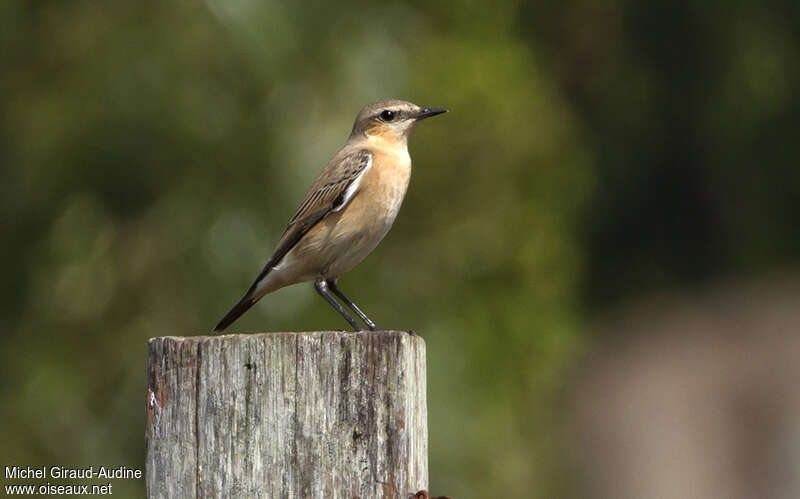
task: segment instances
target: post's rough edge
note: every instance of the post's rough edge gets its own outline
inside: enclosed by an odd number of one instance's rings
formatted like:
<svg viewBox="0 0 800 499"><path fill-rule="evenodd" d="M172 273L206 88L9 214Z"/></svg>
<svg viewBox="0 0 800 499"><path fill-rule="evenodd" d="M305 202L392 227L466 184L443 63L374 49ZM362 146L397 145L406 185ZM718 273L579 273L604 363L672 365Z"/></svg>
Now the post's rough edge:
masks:
<svg viewBox="0 0 800 499"><path fill-rule="evenodd" d="M417 338L424 343L424 339L413 331L394 330L366 331L323 330L325 331L284 332L253 332L222 334L204 334L192 336L174 336L170 335L166 336L152 337L148 339L148 346L157 341L173 341L177 342L190 341L206 342L207 341L220 341L228 339L244 339L295 336L317 336L332 335L344 337L366 337L395 336L399 335L406 336L410 338Z"/></svg>

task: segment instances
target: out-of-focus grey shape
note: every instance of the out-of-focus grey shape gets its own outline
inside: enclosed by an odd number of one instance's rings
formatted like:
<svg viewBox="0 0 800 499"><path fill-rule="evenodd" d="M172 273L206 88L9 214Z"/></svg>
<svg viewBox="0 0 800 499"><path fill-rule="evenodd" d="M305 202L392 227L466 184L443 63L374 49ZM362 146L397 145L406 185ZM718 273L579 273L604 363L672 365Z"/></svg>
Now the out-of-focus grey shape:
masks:
<svg viewBox="0 0 800 499"><path fill-rule="evenodd" d="M644 498L800 498L800 294L800 278L787 280L726 285L701 295L683 295L654 299L597 325L599 345L591 351L575 379L571 398L575 439L574 456L584 479L583 497Z"/></svg>

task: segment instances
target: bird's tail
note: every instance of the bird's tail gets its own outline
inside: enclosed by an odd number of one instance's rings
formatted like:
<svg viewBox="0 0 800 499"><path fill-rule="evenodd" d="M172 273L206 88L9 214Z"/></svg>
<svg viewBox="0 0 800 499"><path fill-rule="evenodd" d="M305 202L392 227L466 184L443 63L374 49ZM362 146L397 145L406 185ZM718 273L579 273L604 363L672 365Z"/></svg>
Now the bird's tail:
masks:
<svg viewBox="0 0 800 499"><path fill-rule="evenodd" d="M254 295L251 290L246 293L242 298L221 320L214 329L214 333L222 332L257 302L259 298Z"/></svg>
<svg viewBox="0 0 800 499"><path fill-rule="evenodd" d="M212 331L218 333L223 331L228 327L265 295L281 287L287 283L273 277L277 276L272 271L275 264L273 256L267 263L245 294L240 300L223 318Z"/></svg>

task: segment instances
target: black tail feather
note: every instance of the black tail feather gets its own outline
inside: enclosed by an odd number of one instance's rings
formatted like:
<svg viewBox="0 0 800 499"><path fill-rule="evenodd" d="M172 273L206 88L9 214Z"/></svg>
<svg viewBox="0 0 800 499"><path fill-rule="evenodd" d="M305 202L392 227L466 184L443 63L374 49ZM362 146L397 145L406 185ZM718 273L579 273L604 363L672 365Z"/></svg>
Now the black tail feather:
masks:
<svg viewBox="0 0 800 499"><path fill-rule="evenodd" d="M218 333L223 331L235 321L258 301L258 298L253 298L251 293L249 291L223 318L214 329L213 333Z"/></svg>

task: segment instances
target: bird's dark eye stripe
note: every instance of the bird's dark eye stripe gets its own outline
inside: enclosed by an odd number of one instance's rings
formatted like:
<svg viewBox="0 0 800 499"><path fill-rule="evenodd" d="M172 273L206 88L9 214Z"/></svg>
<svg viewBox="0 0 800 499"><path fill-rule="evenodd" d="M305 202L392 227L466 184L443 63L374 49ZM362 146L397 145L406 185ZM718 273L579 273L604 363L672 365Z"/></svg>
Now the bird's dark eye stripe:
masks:
<svg viewBox="0 0 800 499"><path fill-rule="evenodd" d="M380 114L380 118L385 121L392 121L395 117L396 113L394 111L388 110L383 110Z"/></svg>

